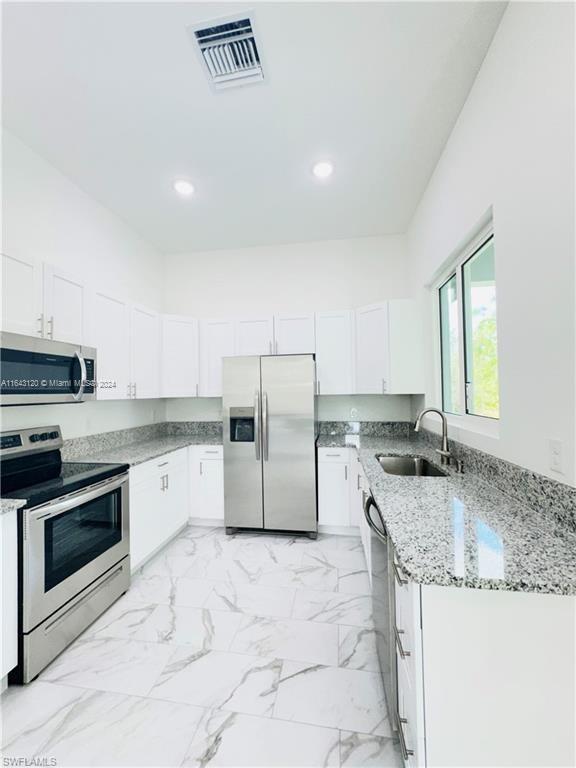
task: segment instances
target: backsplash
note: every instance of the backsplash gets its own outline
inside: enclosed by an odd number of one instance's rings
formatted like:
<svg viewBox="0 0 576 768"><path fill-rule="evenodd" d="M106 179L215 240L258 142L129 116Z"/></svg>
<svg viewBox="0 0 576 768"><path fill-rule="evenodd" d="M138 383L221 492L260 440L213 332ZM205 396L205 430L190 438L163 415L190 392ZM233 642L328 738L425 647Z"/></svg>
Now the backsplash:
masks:
<svg viewBox="0 0 576 768"><path fill-rule="evenodd" d="M344 435L348 434L375 437L386 437L395 436L404 438L408 437L411 423L407 421L318 421L319 435Z"/></svg>
<svg viewBox="0 0 576 768"><path fill-rule="evenodd" d="M111 431L82 437L65 440L62 452L63 460L72 460L92 454L112 450L126 444L140 442L173 435L188 435L214 437L219 437L222 433L222 422L163 422L138 427Z"/></svg>

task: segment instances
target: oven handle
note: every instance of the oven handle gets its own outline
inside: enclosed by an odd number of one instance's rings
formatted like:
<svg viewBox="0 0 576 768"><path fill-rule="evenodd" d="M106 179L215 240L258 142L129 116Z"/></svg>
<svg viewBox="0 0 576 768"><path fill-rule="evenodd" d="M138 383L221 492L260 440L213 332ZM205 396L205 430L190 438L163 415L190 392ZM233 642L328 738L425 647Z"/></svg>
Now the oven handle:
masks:
<svg viewBox="0 0 576 768"><path fill-rule="evenodd" d="M88 492L82 491L78 493L72 494L61 501L55 503L50 501L32 510L27 510L30 514L30 522L35 522L52 517L75 507L91 501L116 489L128 482L128 474L124 473L118 477L114 477Z"/></svg>
<svg viewBox="0 0 576 768"><path fill-rule="evenodd" d="M77 401L81 401L83 397L86 384L87 376L87 372L85 360L83 356L76 350L73 355L78 359L80 365L81 373L81 379L80 386L77 393L73 393L73 398Z"/></svg>
<svg viewBox="0 0 576 768"><path fill-rule="evenodd" d="M383 543L387 543L387 539L385 535L381 530L377 528L372 519L370 513L370 507L373 506L375 507L381 519L380 512L372 496L370 494L366 500L364 507L364 514L367 522L370 528Z"/></svg>

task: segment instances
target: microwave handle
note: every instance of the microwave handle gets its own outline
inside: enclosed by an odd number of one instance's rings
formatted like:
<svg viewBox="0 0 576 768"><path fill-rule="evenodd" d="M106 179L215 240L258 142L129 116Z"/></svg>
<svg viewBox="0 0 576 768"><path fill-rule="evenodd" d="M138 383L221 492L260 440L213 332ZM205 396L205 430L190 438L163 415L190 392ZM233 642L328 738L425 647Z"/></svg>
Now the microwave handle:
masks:
<svg viewBox="0 0 576 768"><path fill-rule="evenodd" d="M77 351L75 351L74 355L78 360L80 365L81 373L81 381L80 386L77 393L73 394L73 398L77 401L81 401L83 397L86 384L87 372L85 360L83 356Z"/></svg>

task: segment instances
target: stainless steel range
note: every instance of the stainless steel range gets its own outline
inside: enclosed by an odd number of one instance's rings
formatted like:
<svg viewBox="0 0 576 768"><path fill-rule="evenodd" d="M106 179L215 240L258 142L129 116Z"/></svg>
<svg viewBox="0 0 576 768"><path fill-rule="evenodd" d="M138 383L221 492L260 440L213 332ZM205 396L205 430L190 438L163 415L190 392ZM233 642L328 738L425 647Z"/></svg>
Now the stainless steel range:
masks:
<svg viewBox="0 0 576 768"><path fill-rule="evenodd" d="M128 464L66 463L61 460L62 436L58 426L4 432L0 433L0 456L2 467L0 481L2 497L25 499L27 504L18 511L19 583L19 637L18 666L10 675L10 682L28 683L74 639L128 589L130 582Z"/></svg>

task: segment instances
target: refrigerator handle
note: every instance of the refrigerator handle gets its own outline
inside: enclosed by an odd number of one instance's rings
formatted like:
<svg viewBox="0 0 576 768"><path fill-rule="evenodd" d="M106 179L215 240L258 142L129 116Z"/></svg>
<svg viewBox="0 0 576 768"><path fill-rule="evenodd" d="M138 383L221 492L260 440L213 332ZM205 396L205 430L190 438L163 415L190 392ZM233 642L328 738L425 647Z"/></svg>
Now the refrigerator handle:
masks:
<svg viewBox="0 0 576 768"><path fill-rule="evenodd" d="M254 397L254 436L255 450L256 460L260 461L260 444L261 438L260 434L261 430L260 425L260 393L256 389Z"/></svg>
<svg viewBox="0 0 576 768"><path fill-rule="evenodd" d="M268 405L267 396L266 392L262 392L262 449L263 457L264 461L268 461Z"/></svg>

